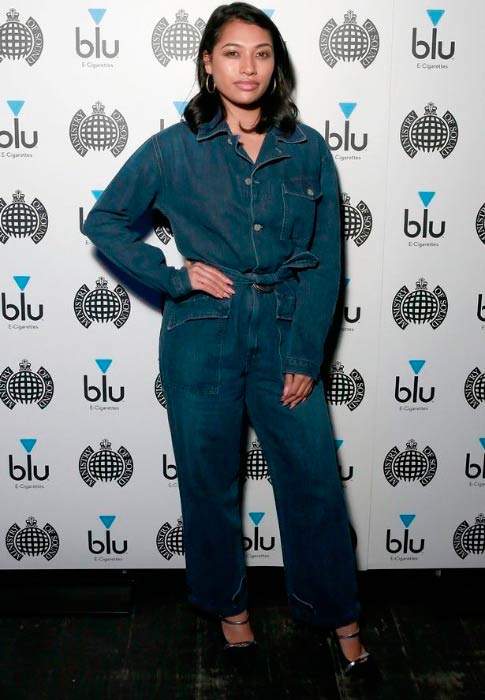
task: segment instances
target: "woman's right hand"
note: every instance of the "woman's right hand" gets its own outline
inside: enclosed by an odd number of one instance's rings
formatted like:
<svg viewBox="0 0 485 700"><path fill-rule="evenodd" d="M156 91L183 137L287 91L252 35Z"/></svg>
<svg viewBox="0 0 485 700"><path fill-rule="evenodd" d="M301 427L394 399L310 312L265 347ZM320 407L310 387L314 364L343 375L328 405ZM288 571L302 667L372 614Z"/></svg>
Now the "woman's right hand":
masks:
<svg viewBox="0 0 485 700"><path fill-rule="evenodd" d="M233 280L214 267L200 261L194 262L185 259L184 266L188 268L188 273L191 285L193 290L202 290L217 298L227 298L236 292L233 287Z"/></svg>

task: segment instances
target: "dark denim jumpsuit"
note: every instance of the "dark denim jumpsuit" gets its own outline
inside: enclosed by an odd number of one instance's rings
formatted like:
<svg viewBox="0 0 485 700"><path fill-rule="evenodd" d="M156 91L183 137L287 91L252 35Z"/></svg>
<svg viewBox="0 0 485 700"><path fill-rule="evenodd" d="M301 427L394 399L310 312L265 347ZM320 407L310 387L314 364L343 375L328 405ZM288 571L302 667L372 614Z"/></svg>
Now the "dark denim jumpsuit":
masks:
<svg viewBox="0 0 485 700"><path fill-rule="evenodd" d="M333 159L320 133L301 123L291 136L273 127L266 135L256 162L251 160L219 112L194 135L184 121L148 138L120 169L91 210L84 224L84 232L110 260L139 280L167 294L160 336L160 368L180 488L189 601L205 611L225 616L240 613L249 605L239 502L239 475L244 408L256 433L269 468L277 510L290 611L295 618L315 625L338 627L359 618L354 559L326 401L320 373L325 340L335 308L340 276L340 237L338 188ZM233 297L221 299L191 288L187 267L169 267L161 250L142 241L135 222L152 207L161 210L170 221L177 249L186 258L216 266L235 281ZM285 372L306 374L317 381L309 398L291 409L280 404Z"/></svg>

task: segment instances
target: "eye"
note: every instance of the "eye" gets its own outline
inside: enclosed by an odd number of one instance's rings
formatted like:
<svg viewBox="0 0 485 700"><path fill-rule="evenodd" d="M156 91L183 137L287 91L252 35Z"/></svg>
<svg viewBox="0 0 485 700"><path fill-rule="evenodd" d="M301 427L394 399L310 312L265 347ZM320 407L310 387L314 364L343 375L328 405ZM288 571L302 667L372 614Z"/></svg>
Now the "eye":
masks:
<svg viewBox="0 0 485 700"><path fill-rule="evenodd" d="M269 58L271 55L272 54L268 51L263 50L263 51L258 52L258 56L265 58Z"/></svg>
<svg viewBox="0 0 485 700"><path fill-rule="evenodd" d="M238 52L235 50L230 50L224 53L225 56L233 57L238 55Z"/></svg>

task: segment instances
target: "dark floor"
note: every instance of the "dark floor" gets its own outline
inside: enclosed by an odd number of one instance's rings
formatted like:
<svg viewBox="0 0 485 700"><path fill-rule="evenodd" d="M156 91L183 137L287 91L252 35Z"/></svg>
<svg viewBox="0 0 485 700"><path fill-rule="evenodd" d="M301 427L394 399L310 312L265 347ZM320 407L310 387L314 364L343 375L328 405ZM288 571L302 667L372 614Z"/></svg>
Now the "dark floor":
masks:
<svg viewBox="0 0 485 700"><path fill-rule="evenodd" d="M482 571L443 570L441 577L430 571L372 571L359 574L365 615L362 622L366 644L378 660L385 679L379 691L365 694L354 690L341 678L332 641L321 631L297 624L287 615L283 572L281 568L248 568L253 629L260 643L259 659L245 672L226 667L221 653L217 622L198 613L185 602L184 571L88 572L0 572L0 700L223 700L243 697L247 700L326 700L370 697L389 700L442 700L485 699L485 579Z"/></svg>

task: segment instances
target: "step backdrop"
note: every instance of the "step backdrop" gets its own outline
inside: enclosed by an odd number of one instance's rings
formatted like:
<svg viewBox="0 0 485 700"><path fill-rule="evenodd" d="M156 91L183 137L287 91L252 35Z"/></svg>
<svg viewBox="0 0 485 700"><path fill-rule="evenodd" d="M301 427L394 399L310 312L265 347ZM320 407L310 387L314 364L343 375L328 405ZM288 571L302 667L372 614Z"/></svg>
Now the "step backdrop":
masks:
<svg viewBox="0 0 485 700"><path fill-rule="evenodd" d="M100 8L82 0L0 6L0 164L1 356L0 379L1 453L0 567L6 569L57 568L179 568L185 566L176 469L157 364L161 300L103 264L80 229L87 213L118 169L148 136L177 122L194 89L194 58L205 22L216 4L211 2L106 1ZM298 76L297 100L303 119L327 137L341 180L346 285L327 389L343 486L348 501L359 568L442 567L481 567L485 562L485 304L484 45L485 5L481 0L447 1L435 8L422 0L303 1L275 0L265 10L276 22L287 42ZM248 565L282 565L281 550L271 482L256 436L249 426L245 468L244 538ZM183 264L166 220L154 217L147 241L161 247L170 265Z"/></svg>

